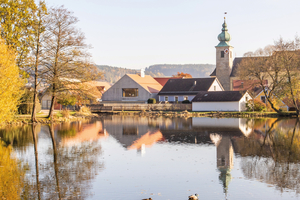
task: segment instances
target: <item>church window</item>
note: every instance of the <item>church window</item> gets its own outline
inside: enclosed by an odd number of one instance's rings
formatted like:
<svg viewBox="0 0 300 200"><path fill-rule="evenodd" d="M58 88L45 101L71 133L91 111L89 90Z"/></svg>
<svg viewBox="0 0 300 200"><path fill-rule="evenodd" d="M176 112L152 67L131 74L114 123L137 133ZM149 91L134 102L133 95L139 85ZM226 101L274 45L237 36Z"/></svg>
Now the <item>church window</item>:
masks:
<svg viewBox="0 0 300 200"><path fill-rule="evenodd" d="M224 51L221 51L221 58L224 58Z"/></svg>

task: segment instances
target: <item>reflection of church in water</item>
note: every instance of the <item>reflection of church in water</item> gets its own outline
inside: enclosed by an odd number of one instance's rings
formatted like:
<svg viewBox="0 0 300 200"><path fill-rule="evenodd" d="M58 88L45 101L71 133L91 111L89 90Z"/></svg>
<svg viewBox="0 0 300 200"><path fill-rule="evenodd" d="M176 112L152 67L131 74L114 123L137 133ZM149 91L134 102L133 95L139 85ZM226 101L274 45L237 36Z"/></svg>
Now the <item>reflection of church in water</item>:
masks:
<svg viewBox="0 0 300 200"><path fill-rule="evenodd" d="M104 127L107 133L118 141L125 149L129 150L136 149L139 155L146 153L146 148L149 148L157 142L180 143L186 143L190 145L200 145L198 144L212 145L216 146L216 163L219 174L219 179L223 187L226 196L231 178L231 174L230 172L233 167L233 162L234 152L238 152L235 142L234 142L236 138L246 137L252 133L252 120L237 118L165 118L159 117L154 119L150 118L113 116L111 118L104 120Z"/></svg>
<svg viewBox="0 0 300 200"><path fill-rule="evenodd" d="M219 179L221 182L223 186L224 194L227 195L227 191L228 189L229 183L231 180L231 174L230 172L233 166L233 159L234 153L232 144L231 139L228 135L223 137L220 135L216 134L212 134L211 137L213 141L214 141L217 148L217 167L220 172Z"/></svg>

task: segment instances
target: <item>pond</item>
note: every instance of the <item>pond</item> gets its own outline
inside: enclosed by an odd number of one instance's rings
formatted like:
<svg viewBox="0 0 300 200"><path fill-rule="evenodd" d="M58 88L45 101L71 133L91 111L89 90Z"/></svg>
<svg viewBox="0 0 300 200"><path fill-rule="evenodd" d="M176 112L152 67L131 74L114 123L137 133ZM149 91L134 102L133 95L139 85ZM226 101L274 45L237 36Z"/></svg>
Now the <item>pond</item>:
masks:
<svg viewBox="0 0 300 200"><path fill-rule="evenodd" d="M0 195L14 199L18 196L22 199L63 199L138 200L150 198L157 200L185 200L190 195L198 193L200 199L299 199L300 185L300 136L298 119L250 119L228 118L174 118L158 117L154 118L135 116L119 116L113 115L86 123L78 122L49 125L43 125L16 127L11 127L0 130L0 137L3 143L0 153L12 146L11 159L0 161L2 168L0 190ZM18 181L11 174L21 177ZM9 168L4 166L15 166Z"/></svg>

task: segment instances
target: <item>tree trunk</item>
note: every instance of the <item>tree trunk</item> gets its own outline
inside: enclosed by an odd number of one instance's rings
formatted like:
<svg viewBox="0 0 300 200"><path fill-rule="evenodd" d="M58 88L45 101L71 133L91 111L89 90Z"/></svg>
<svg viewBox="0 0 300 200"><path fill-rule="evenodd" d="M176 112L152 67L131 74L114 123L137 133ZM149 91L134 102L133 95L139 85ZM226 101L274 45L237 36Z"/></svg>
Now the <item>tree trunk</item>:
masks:
<svg viewBox="0 0 300 200"><path fill-rule="evenodd" d="M35 158L36 172L36 180L38 195L38 200L40 200L41 199L40 192L39 174L38 158L37 142L36 135L36 124L32 124L32 133L34 145Z"/></svg>
<svg viewBox="0 0 300 200"><path fill-rule="evenodd" d="M56 186L59 199L61 199L60 189L59 182L58 170L57 159L57 153L55 140L54 135L53 124L50 124L49 127L49 131L51 136L53 148L53 152L54 166L56 181Z"/></svg>
<svg viewBox="0 0 300 200"><path fill-rule="evenodd" d="M51 106L50 106L48 118L50 118L52 121L53 117L54 109L55 99L56 101L56 96L54 95L52 95Z"/></svg>
<svg viewBox="0 0 300 200"><path fill-rule="evenodd" d="M37 87L36 89L37 85L37 80L35 80L34 97L33 95L33 106L31 120L33 122L37 122L36 117L36 109L37 95Z"/></svg>

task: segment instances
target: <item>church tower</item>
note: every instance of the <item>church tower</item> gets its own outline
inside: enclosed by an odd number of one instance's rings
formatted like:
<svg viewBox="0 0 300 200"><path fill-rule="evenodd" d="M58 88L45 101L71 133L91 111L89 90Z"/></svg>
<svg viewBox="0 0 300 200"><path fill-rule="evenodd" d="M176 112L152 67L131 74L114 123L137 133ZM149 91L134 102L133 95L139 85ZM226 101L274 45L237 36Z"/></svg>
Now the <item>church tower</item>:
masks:
<svg viewBox="0 0 300 200"><path fill-rule="evenodd" d="M224 16L224 21L222 31L218 36L219 43L216 47L215 45L216 51L216 76L222 85L225 91L229 91L230 89L230 75L232 70L233 62L233 47L228 43L231 39L230 34L226 31L228 31L226 22Z"/></svg>

